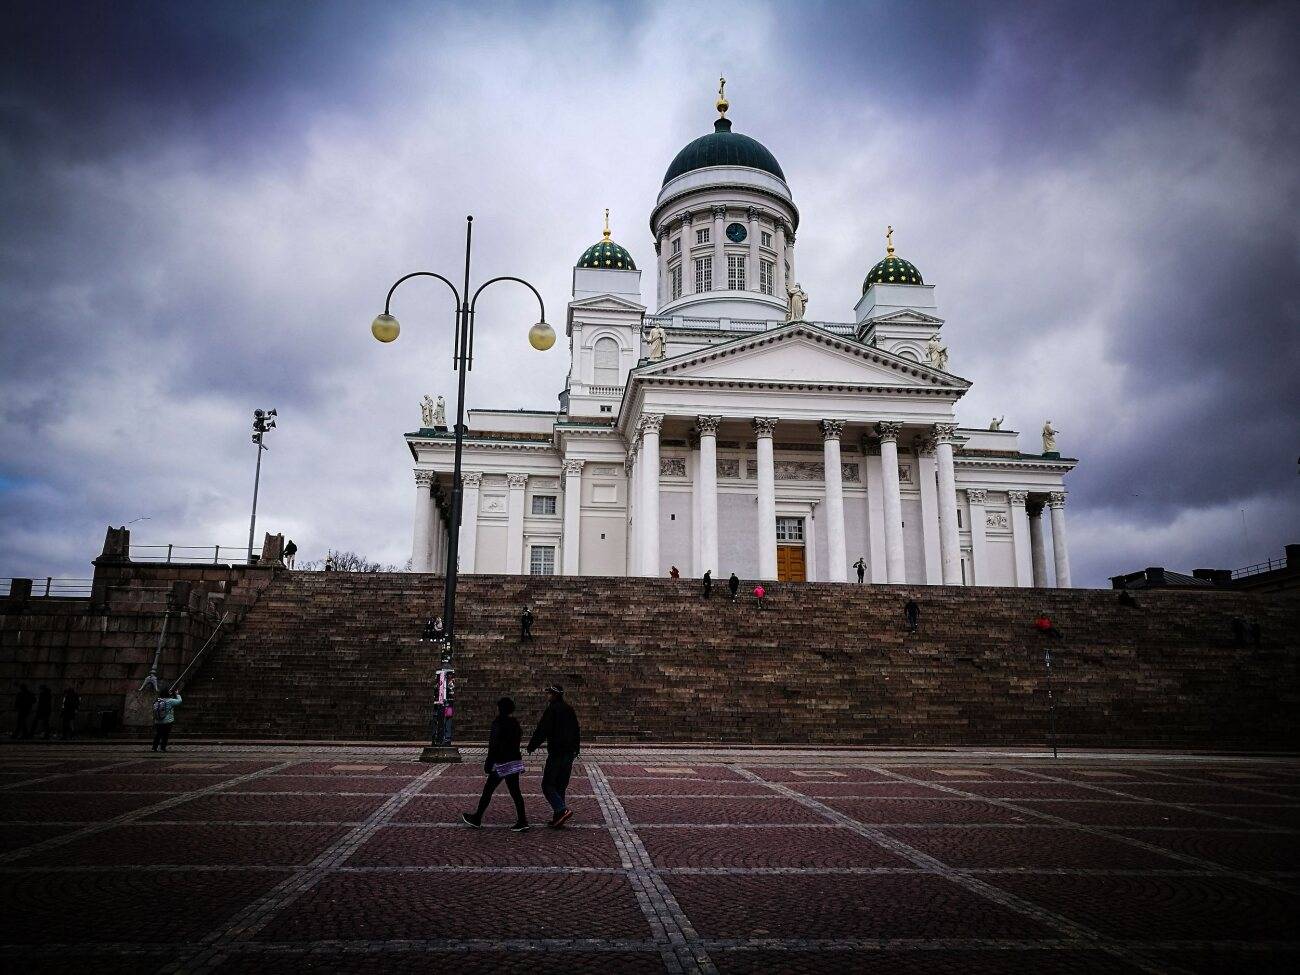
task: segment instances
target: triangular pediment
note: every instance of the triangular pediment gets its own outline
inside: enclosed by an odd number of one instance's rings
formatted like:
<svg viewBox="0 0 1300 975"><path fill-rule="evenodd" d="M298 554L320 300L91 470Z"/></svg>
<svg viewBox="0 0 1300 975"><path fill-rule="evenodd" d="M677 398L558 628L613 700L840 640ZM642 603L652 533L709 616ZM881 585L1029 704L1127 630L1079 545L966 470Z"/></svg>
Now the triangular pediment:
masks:
<svg viewBox="0 0 1300 975"><path fill-rule="evenodd" d="M901 357L822 330L805 323L793 323L774 330L683 354L633 371L633 378L644 376L659 380L706 381L788 384L822 384L852 386L893 386L897 387L964 390L970 385L967 381Z"/></svg>
<svg viewBox="0 0 1300 975"><path fill-rule="evenodd" d="M921 325L940 326L944 325L944 320L915 310L905 309L869 319L863 324L871 324L875 325L886 324Z"/></svg>
<svg viewBox="0 0 1300 975"><path fill-rule="evenodd" d="M570 312L579 310L592 311L610 311L623 312L632 311L641 312L645 311L645 306L632 300L612 294L603 294L572 300L568 305Z"/></svg>

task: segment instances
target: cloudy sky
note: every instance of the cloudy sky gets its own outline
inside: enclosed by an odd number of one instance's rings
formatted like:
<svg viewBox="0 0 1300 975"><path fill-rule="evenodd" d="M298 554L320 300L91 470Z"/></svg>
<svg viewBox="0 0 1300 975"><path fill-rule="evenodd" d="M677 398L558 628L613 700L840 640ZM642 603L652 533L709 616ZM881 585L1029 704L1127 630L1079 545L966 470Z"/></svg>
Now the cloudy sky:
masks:
<svg viewBox="0 0 1300 975"><path fill-rule="evenodd" d="M602 208L612 208L615 237L652 268L648 215L666 166L680 146L711 129L717 75L726 73L735 129L761 139L781 161L802 213L798 264L813 318L849 320L865 272L883 253L883 226L937 288L953 370L975 382L960 412L969 425L1003 412L1031 450L1046 416L1082 464L1069 480L1071 548L1077 585L1150 564L1235 567L1277 555L1300 536L1300 312L1300 60L1300 7L1292 3L755 3L713 4L163 3L9 2L0 85L0 575L86 576L107 525L133 522L133 542L237 545L246 541L255 454L247 433L254 406L280 410L263 471L258 530L285 530L311 559L339 547L401 565L410 554L411 462L400 433L417 425L420 394L451 391L448 297L431 286L402 294L403 339L381 347L367 329L394 277L420 267L458 274L464 214L476 215L475 275L520 274L542 289L553 321L562 322L573 260L599 236ZM503 287L482 301L470 406L553 408L568 356L527 349L532 297Z"/></svg>

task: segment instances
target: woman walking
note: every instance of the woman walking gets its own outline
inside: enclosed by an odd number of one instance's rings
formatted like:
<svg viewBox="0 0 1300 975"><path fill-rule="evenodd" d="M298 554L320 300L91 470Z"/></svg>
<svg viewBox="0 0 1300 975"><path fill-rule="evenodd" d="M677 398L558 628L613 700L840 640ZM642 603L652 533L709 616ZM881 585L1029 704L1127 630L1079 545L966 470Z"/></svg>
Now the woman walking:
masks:
<svg viewBox="0 0 1300 975"><path fill-rule="evenodd" d="M461 813L463 822L473 828L481 828L483 816L498 785L504 781L514 803L516 811L516 823L510 828L515 832L523 832L530 829L519 784L519 776L525 768L520 749L523 729L513 715L515 704L511 698L503 697L498 702L498 715L491 724L488 749L483 769L488 776L477 809L474 813Z"/></svg>

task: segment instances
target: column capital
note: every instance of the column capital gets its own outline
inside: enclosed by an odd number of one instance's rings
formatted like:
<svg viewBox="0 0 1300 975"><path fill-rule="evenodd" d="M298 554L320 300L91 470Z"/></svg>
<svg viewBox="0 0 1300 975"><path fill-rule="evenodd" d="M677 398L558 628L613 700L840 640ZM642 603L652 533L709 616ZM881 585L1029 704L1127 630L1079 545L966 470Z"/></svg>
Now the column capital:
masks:
<svg viewBox="0 0 1300 975"><path fill-rule="evenodd" d="M746 215L748 220L752 221L758 219L761 211L757 206L750 206L746 208Z"/></svg>
<svg viewBox="0 0 1300 975"><path fill-rule="evenodd" d="M987 491L983 489L967 489L966 493L969 504L984 505L987 499Z"/></svg>
<svg viewBox="0 0 1300 975"><path fill-rule="evenodd" d="M684 230L690 227L692 222L692 213L688 210L680 214L680 219L683 230ZM686 245L683 245L683 252L686 249Z"/></svg>
<svg viewBox="0 0 1300 975"><path fill-rule="evenodd" d="M479 489L483 475L481 472L476 472L462 471L461 479L463 487Z"/></svg>
<svg viewBox="0 0 1300 975"><path fill-rule="evenodd" d="M956 438L956 424L940 423L935 423L932 428L932 433L936 443L954 443Z"/></svg>
<svg viewBox="0 0 1300 975"><path fill-rule="evenodd" d="M571 459L563 461L563 472L566 477L571 476L580 476L582 470L586 460L576 459Z"/></svg>
<svg viewBox="0 0 1300 975"><path fill-rule="evenodd" d="M824 440L840 440L847 421L842 419L824 419L820 421L820 426Z"/></svg>
<svg viewBox="0 0 1300 975"><path fill-rule="evenodd" d="M913 447L918 454L928 456L936 453L937 443L937 438L929 435L919 434L912 441Z"/></svg>
<svg viewBox="0 0 1300 975"><path fill-rule="evenodd" d="M882 442L897 442L903 426L902 422L886 421L878 421L876 425L877 434Z"/></svg>
<svg viewBox="0 0 1300 975"><path fill-rule="evenodd" d="M510 490L522 490L526 487L526 483L529 475L525 473L508 473L507 478Z"/></svg>
<svg viewBox="0 0 1300 975"><path fill-rule="evenodd" d="M1023 490L1008 490L1007 494L1009 501L1012 506L1025 506L1028 498L1028 492Z"/></svg>
<svg viewBox="0 0 1300 975"><path fill-rule="evenodd" d="M431 469L414 469L415 482L419 488L430 488L434 483L438 472Z"/></svg>
<svg viewBox="0 0 1300 975"><path fill-rule="evenodd" d="M1067 494L1066 492L1051 492L1048 496L1048 504L1051 508L1058 509L1063 509L1065 505Z"/></svg>
<svg viewBox="0 0 1300 975"><path fill-rule="evenodd" d="M658 434L665 418L665 414L651 413L646 413L641 416L638 421L638 433L652 432Z"/></svg>
<svg viewBox="0 0 1300 975"><path fill-rule="evenodd" d="M715 436L721 421L722 417L714 415L697 415L696 419L697 429L701 435Z"/></svg>
<svg viewBox="0 0 1300 975"><path fill-rule="evenodd" d="M774 429L780 418L770 417L755 417L753 423L756 437L771 439L774 435Z"/></svg>
<svg viewBox="0 0 1300 975"><path fill-rule="evenodd" d="M723 204L716 204L711 206L711 214L714 219L725 219L727 210L727 207Z"/></svg>

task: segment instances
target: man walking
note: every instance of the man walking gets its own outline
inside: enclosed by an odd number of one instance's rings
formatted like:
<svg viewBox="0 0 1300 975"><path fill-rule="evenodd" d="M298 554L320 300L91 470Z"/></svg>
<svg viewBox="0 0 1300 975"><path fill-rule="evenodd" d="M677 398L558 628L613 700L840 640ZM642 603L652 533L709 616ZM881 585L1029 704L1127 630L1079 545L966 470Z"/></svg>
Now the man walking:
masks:
<svg viewBox="0 0 1300 975"><path fill-rule="evenodd" d="M534 621L534 616L531 611L531 607L526 606L521 616L521 633L520 638L521 642L532 641L531 629Z"/></svg>
<svg viewBox="0 0 1300 975"><path fill-rule="evenodd" d="M857 574L857 581L859 585L863 584L866 568L864 558L860 556L853 566L856 570Z"/></svg>
<svg viewBox="0 0 1300 975"><path fill-rule="evenodd" d="M706 570L703 576L703 597L707 600L711 598L711 593L713 580L712 579L711 570Z"/></svg>
<svg viewBox="0 0 1300 975"><path fill-rule="evenodd" d="M18 739L29 737L29 716L36 699L25 683L20 683L15 699L16 722L14 731L11 737Z"/></svg>
<svg viewBox="0 0 1300 975"><path fill-rule="evenodd" d="M530 755L542 744L547 746L548 755L543 771L542 792L555 813L549 825L556 828L562 827L573 815L567 807L565 795L570 778L573 764L580 751L580 727L574 710L563 698L563 687L553 683L546 688L548 704L528 744L527 750Z"/></svg>
<svg viewBox="0 0 1300 975"><path fill-rule="evenodd" d="M155 733L151 750L166 752L170 733L174 722L174 708L181 703L181 696L174 691L165 697L161 691L153 707L153 712Z"/></svg>
<svg viewBox="0 0 1300 975"><path fill-rule="evenodd" d="M65 740L74 737L76 730L76 717L79 706L79 696L74 687L70 686L65 689L61 703L61 718L60 737Z"/></svg>
<svg viewBox="0 0 1300 975"><path fill-rule="evenodd" d="M287 543L283 551L283 556L286 567L293 569L297 550L296 545L291 538Z"/></svg>
<svg viewBox="0 0 1300 975"><path fill-rule="evenodd" d="M728 581L728 587L732 602L736 601L740 583L739 579L735 572L732 572Z"/></svg>
<svg viewBox="0 0 1300 975"><path fill-rule="evenodd" d="M919 606L913 599L909 599L904 608L905 618L909 633L916 633L919 619Z"/></svg>

